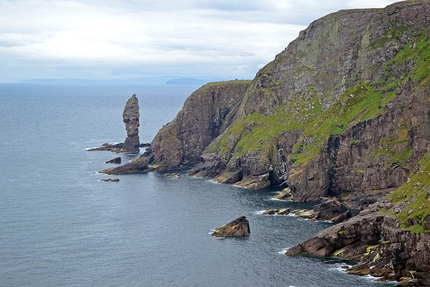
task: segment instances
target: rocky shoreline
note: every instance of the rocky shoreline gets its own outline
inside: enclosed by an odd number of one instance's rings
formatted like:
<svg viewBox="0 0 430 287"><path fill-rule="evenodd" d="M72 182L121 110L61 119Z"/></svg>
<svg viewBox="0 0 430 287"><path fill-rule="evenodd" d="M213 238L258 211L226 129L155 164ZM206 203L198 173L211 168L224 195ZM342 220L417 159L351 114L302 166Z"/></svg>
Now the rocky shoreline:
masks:
<svg viewBox="0 0 430 287"><path fill-rule="evenodd" d="M430 5L426 0L397 2L382 9L343 10L323 17L313 22L271 62L261 69L253 80L210 83L192 93L175 119L164 126L157 134L151 144L141 156L124 165L100 171L106 174L142 173L154 170L163 171L189 170L190 175L213 178L217 182L236 185L252 189L271 187L287 188L285 198L300 202L317 201L328 197L333 201L322 202L339 208L338 213L325 217L339 223L318 233L307 241L289 249L286 254L293 256L307 254L353 259L361 263L347 270L352 274L370 274L385 280L395 280L406 286L430 286L430 107ZM128 136L134 137L131 152L138 144L135 138L139 123L132 117L138 115L138 110L123 114ZM323 218L324 204L301 214L312 219ZM362 211L352 219L344 204ZM281 212L267 209L268 214Z"/></svg>

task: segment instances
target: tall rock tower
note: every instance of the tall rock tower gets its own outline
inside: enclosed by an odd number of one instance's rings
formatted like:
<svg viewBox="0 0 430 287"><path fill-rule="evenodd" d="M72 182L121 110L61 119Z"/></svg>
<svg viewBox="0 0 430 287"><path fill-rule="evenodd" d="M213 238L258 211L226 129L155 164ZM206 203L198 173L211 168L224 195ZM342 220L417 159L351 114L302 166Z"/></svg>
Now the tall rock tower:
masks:
<svg viewBox="0 0 430 287"><path fill-rule="evenodd" d="M127 102L124 108L123 115L123 122L125 123L127 134L127 136L123 145L122 150L123 152L134 153L139 153L139 146L140 144L138 132L139 125L139 119L140 115L139 110L138 99L134 93L131 98Z"/></svg>

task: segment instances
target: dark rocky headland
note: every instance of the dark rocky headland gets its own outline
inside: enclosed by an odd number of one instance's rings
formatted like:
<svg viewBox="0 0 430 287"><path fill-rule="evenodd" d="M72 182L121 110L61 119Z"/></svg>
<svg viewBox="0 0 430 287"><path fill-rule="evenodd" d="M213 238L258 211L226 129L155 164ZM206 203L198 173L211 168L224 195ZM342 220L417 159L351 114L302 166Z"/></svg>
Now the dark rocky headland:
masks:
<svg viewBox="0 0 430 287"><path fill-rule="evenodd" d="M430 286L430 280L430 13L429 1L404 1L379 9L342 10L315 21L258 73L252 81L233 81L207 84L191 94L174 120L164 126L155 137L150 148L139 158L126 165L126 172L141 172L152 169L163 170L191 169L190 174L205 177L214 177L218 182L234 184L250 188L264 188L270 186L288 187L294 201L310 201L331 198L362 210L360 215L320 232L304 243L289 249L288 255L311 254L356 259L359 263L348 271L357 274L370 274L408 286ZM120 166L114 173L123 173Z"/></svg>

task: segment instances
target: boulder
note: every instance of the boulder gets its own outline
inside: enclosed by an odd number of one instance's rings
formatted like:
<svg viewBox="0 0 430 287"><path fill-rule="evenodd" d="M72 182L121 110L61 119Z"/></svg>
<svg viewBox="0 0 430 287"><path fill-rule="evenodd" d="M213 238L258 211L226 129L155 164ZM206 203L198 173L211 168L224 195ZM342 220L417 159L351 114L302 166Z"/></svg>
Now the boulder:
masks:
<svg viewBox="0 0 430 287"><path fill-rule="evenodd" d="M289 208L277 209L266 208L266 210L261 214L266 215L287 215L292 211Z"/></svg>
<svg viewBox="0 0 430 287"><path fill-rule="evenodd" d="M314 210L308 210L302 209L300 210L293 210L292 213L303 218L307 219L316 220L316 216L318 216L312 211Z"/></svg>
<svg viewBox="0 0 430 287"><path fill-rule="evenodd" d="M214 232L213 231L212 236L219 237L234 237L249 236L250 232L249 222L244 215L226 224L216 228Z"/></svg>
<svg viewBox="0 0 430 287"><path fill-rule="evenodd" d="M277 212L277 214L282 215L287 215L292 211L288 208L283 208L285 209L279 209Z"/></svg>
<svg viewBox="0 0 430 287"><path fill-rule="evenodd" d="M176 172L172 173L167 173L163 176L176 179L180 179L180 174L179 172Z"/></svg>
<svg viewBox="0 0 430 287"><path fill-rule="evenodd" d="M105 162L106 163L111 163L120 164L121 162L121 157L118 157L114 158Z"/></svg>
<svg viewBox="0 0 430 287"><path fill-rule="evenodd" d="M283 189L279 194L278 194L273 197L280 200L292 200L293 198L293 196L290 189L288 188Z"/></svg>
<svg viewBox="0 0 430 287"><path fill-rule="evenodd" d="M276 209L266 208L266 210L261 214L266 215L271 215L275 214L277 210Z"/></svg>

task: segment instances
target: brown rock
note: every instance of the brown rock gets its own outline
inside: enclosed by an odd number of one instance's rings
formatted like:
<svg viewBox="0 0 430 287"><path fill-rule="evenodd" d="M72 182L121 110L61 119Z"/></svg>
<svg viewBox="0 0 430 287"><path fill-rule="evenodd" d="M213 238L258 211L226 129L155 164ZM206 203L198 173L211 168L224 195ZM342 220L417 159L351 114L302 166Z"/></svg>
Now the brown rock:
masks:
<svg viewBox="0 0 430 287"><path fill-rule="evenodd" d="M105 170L100 171L100 173L109 174L129 174L144 173L153 170L153 168L149 167L149 161L152 159L149 157L142 156L140 157L135 159L131 161L131 162L118 167L105 169Z"/></svg>
<svg viewBox="0 0 430 287"><path fill-rule="evenodd" d="M107 161L105 162L107 163L111 163L120 164L121 162L121 157L117 157Z"/></svg>
<svg viewBox="0 0 430 287"><path fill-rule="evenodd" d="M214 234L213 232L212 236L219 237L234 237L247 236L251 233L250 232L249 222L244 215L230 222L215 229Z"/></svg>
<svg viewBox="0 0 430 287"><path fill-rule="evenodd" d="M154 160L160 170L170 170L189 166L194 166L195 163L201 162L202 153L215 138L225 131L227 127L231 124L238 111L240 103L251 81L228 81L230 82L212 83L205 85L194 92L188 97L183 107L174 120L163 127L154 138L151 146L155 157ZM210 176L220 175L219 170L226 167L222 163L218 166L212 166L209 169L204 165L191 172L200 176L208 176L207 172L211 172Z"/></svg>
<svg viewBox="0 0 430 287"><path fill-rule="evenodd" d="M280 200L292 200L293 198L293 196L290 189L288 188L283 189L279 194L278 194L273 197Z"/></svg>
<svg viewBox="0 0 430 287"><path fill-rule="evenodd" d="M140 118L139 110L138 99L134 93L131 98L127 102L124 108L123 115L123 122L125 123L127 134L125 141L122 147L122 152L135 153L139 153L139 145L140 145L138 132L139 124L139 116Z"/></svg>
<svg viewBox="0 0 430 287"><path fill-rule="evenodd" d="M320 204L314 206L313 209L314 213L316 213L316 220L330 220L336 223L347 220L352 217L352 215L348 208L342 203L336 200L330 199Z"/></svg>

